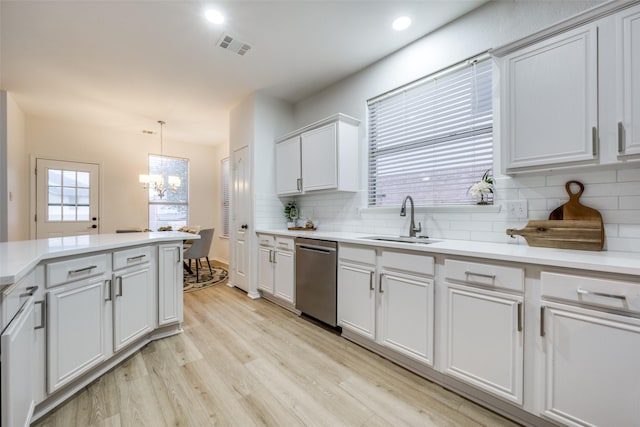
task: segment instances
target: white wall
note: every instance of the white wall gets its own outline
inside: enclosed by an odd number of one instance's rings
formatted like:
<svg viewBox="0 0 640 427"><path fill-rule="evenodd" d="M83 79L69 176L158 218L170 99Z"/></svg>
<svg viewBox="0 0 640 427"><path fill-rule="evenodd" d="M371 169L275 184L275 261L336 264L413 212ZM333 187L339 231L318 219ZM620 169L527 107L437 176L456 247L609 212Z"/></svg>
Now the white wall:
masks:
<svg viewBox="0 0 640 427"><path fill-rule="evenodd" d="M138 174L148 171L148 153L160 154L159 135L147 135L137 132L122 131L32 117L28 116L26 120L26 137L29 154L34 157L97 163L101 165L101 233L113 233L117 228L132 227L148 227L147 194L138 182ZM219 175L220 167L219 159L226 155L226 147L217 149L213 146L192 144L169 140L164 138L164 155L189 159L189 224L208 228L217 226L220 222L221 210L218 201L220 197ZM226 251L216 245L211 257L218 258L217 249L222 255Z"/></svg>
<svg viewBox="0 0 640 427"><path fill-rule="evenodd" d="M295 127L300 127L340 111L361 119L360 133L361 153L367 153L366 126L366 100L479 53L523 37L602 2L598 1L576 1L572 2L491 2L348 78L305 100L294 106ZM605 224L608 250L627 250L640 252L640 171L636 167L622 170L592 170L574 173L554 173L525 177L504 177L496 174L496 204L509 200L528 199L529 219L546 219L551 210L568 200L563 185L569 179L581 180L587 187L582 202L601 211ZM301 208L312 210L322 229L394 234L407 234L408 219L399 217L399 209L378 211L360 208L366 207L366 159L363 155L360 163L363 191L355 193L306 195L298 198ZM447 212L439 209L420 208L417 218L431 237L526 244L520 237L517 241L506 236L505 229L522 226L527 222L508 220L504 209L500 212L490 212L460 210Z"/></svg>
<svg viewBox="0 0 640 427"><path fill-rule="evenodd" d="M8 195L7 210L8 240L12 241L29 239L29 163L29 159L25 137L25 115L8 92L7 99L7 187Z"/></svg>

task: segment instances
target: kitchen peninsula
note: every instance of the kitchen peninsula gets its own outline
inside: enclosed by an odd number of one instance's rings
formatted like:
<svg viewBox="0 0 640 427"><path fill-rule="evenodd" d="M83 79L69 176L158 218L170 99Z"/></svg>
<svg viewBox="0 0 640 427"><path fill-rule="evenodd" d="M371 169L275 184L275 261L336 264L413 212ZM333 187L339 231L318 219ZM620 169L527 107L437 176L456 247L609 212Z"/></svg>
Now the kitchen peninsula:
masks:
<svg viewBox="0 0 640 427"><path fill-rule="evenodd" d="M2 426L28 425L31 420L42 416L83 387L128 357L150 341L181 332L182 317L182 240L200 238L192 234L177 232L156 232L78 236L0 243L0 319L2 332L1 357Z"/></svg>

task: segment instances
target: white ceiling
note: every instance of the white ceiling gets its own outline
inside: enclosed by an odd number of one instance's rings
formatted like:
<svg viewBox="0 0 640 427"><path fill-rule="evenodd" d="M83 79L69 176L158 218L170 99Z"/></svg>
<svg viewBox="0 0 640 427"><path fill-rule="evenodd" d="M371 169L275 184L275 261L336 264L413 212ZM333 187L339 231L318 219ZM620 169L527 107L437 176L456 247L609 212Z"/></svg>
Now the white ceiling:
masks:
<svg viewBox="0 0 640 427"><path fill-rule="evenodd" d="M250 93L259 90L294 103L359 70L482 4L487 0L357 1L266 1L233 1L219 2L195 1L50 1L0 0L0 87L10 92L25 114L139 132L145 129L158 130L157 120L166 120L165 138L181 142L216 144L228 141L228 112ZM243 57L217 47L216 43L224 31L251 44L253 48ZM203 19L203 11L212 5L228 17L223 26L216 26ZM391 21L399 15L410 15L413 25L403 33L391 30Z"/></svg>

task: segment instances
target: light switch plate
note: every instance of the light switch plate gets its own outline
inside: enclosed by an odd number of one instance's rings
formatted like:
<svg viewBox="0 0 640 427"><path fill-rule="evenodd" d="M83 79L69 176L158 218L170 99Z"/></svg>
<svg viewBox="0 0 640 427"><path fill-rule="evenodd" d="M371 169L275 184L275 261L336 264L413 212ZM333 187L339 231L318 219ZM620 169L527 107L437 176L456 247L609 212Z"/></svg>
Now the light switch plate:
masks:
<svg viewBox="0 0 640 427"><path fill-rule="evenodd" d="M527 200L518 200L514 201L506 201L507 219L524 219L528 218L528 205Z"/></svg>

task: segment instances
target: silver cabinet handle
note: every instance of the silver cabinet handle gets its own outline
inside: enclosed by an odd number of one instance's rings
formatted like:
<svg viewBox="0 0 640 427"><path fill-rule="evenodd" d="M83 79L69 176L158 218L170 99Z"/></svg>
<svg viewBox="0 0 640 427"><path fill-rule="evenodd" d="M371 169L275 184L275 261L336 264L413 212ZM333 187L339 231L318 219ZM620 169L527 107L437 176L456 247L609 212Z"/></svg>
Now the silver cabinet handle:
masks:
<svg viewBox="0 0 640 427"><path fill-rule="evenodd" d="M277 255L275 251L271 251L273 252L273 261L272 261L274 264L277 263L277 259L276 255Z"/></svg>
<svg viewBox="0 0 640 427"><path fill-rule="evenodd" d="M596 126L592 127L592 148L593 156L596 156L598 152L598 131Z"/></svg>
<svg viewBox="0 0 640 427"><path fill-rule="evenodd" d="M34 302L34 305L40 305L40 317L41 321L40 325L35 326L33 330L43 329L45 328L46 322L45 318L46 312L45 313L46 307L45 309L46 305L44 300L40 301L38 301Z"/></svg>
<svg viewBox="0 0 640 427"><path fill-rule="evenodd" d="M181 257L180 255L181 251L180 247L176 247L175 249L176 249L177 260L176 263L180 263L181 261Z"/></svg>
<svg viewBox="0 0 640 427"><path fill-rule="evenodd" d="M465 276L474 276L486 278L490 279L495 280L496 276L494 275L484 274L480 273L476 273L469 271L465 271Z"/></svg>
<svg viewBox="0 0 640 427"><path fill-rule="evenodd" d="M541 306L540 309L540 336L543 337L545 336L545 311L546 307L545 306Z"/></svg>
<svg viewBox="0 0 640 427"><path fill-rule="evenodd" d="M132 257L128 257L127 259L127 262L130 262L140 260L147 256L144 254L136 256Z"/></svg>
<svg viewBox="0 0 640 427"><path fill-rule="evenodd" d="M625 140L626 138L624 125L622 121L621 121L619 122L618 123L618 153L620 154L624 153L626 148L625 145Z"/></svg>
<svg viewBox="0 0 640 427"><path fill-rule="evenodd" d="M579 288L575 291L581 295L590 295L609 298L617 299L622 301L626 300L626 296L624 295L611 294L592 291L590 291L583 289Z"/></svg>
<svg viewBox="0 0 640 427"><path fill-rule="evenodd" d="M517 306L517 326L518 332L522 332L523 328L523 303L518 301Z"/></svg>
<svg viewBox="0 0 640 427"><path fill-rule="evenodd" d="M271 263L273 262L272 257L272 252L274 251L270 250L269 251L269 262Z"/></svg>
<svg viewBox="0 0 640 427"><path fill-rule="evenodd" d="M302 190L302 178L299 178L296 180L297 184L297 189L300 193Z"/></svg>
<svg viewBox="0 0 640 427"><path fill-rule="evenodd" d="M379 293L384 293L382 286L382 281L385 274L386 273L380 273L379 278Z"/></svg>
<svg viewBox="0 0 640 427"><path fill-rule="evenodd" d="M370 291L373 291L374 289L374 283L373 285L374 277L374 271L370 271Z"/></svg>
<svg viewBox="0 0 640 427"><path fill-rule="evenodd" d="M30 286L26 288L26 290L27 292L20 294L19 297L29 297L34 295L37 291L39 287L37 286Z"/></svg>
<svg viewBox="0 0 640 427"><path fill-rule="evenodd" d="M108 279L110 280L105 280L105 285L108 286L107 298L105 298L104 302L108 301L112 301L112 280Z"/></svg>
<svg viewBox="0 0 640 427"><path fill-rule="evenodd" d="M92 270L97 268L97 265L94 265L75 270L72 270L68 271L68 275L72 275L81 273L85 272L89 272Z"/></svg>
<svg viewBox="0 0 640 427"><path fill-rule="evenodd" d="M118 297L122 297L123 293L122 276L117 276L116 279L119 286L118 288L119 290L117 294L114 296Z"/></svg>

